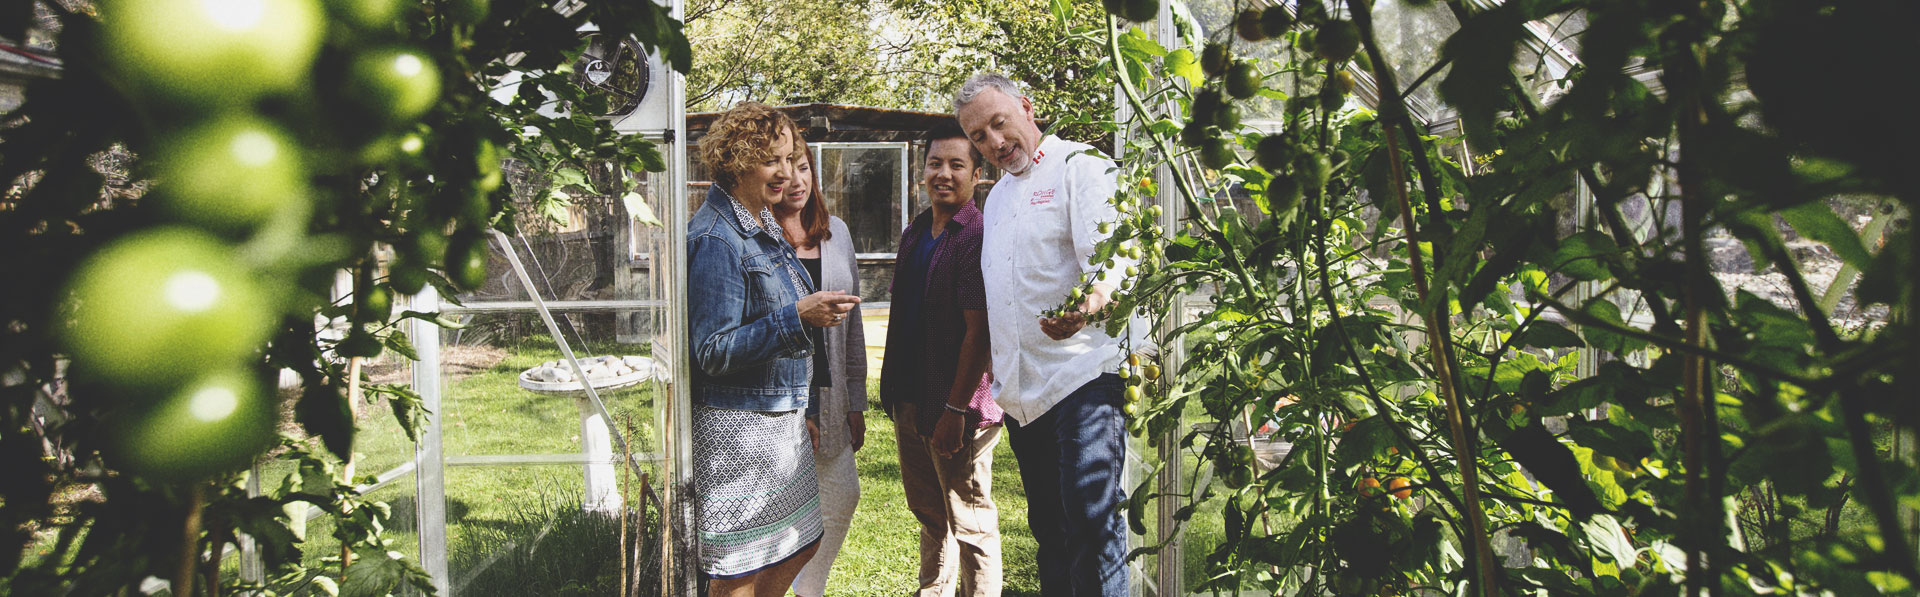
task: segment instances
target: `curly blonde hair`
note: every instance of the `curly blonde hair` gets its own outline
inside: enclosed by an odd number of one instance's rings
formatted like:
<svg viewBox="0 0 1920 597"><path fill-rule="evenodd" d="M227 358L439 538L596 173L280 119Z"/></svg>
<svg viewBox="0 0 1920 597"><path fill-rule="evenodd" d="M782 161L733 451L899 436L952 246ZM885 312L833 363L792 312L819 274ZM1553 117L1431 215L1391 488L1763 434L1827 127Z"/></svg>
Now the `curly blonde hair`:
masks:
<svg viewBox="0 0 1920 597"><path fill-rule="evenodd" d="M731 190L740 174L768 159L780 133L796 129L794 121L784 113L758 102L741 102L723 113L713 121L699 145L700 158L707 166L716 185Z"/></svg>

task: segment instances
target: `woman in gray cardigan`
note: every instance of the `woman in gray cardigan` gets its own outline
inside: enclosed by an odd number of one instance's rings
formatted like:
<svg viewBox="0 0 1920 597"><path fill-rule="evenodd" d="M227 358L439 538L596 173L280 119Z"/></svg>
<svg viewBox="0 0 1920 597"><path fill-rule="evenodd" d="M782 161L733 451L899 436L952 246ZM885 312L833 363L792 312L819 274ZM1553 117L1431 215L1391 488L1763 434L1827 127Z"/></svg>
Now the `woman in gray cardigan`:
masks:
<svg viewBox="0 0 1920 597"><path fill-rule="evenodd" d="M844 325L826 328L810 328L816 343L813 386L817 388L816 399L809 402L809 429L813 431L821 516L824 532L819 548L791 586L796 595L803 597L823 596L828 572L848 534L859 497L858 476L853 454L864 445L867 399L865 342L860 313L857 308L848 313ZM786 200L772 206L772 212L819 290L859 295L859 276L851 235L842 219L828 215L818 192L819 184L806 143L795 130L796 152L795 175L786 192Z"/></svg>

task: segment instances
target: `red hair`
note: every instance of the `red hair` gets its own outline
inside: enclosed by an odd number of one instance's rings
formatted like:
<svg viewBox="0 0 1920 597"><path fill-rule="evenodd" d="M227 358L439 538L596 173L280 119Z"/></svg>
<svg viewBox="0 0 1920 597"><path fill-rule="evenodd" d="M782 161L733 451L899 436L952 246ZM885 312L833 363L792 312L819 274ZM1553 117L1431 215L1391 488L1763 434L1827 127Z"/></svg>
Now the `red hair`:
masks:
<svg viewBox="0 0 1920 597"><path fill-rule="evenodd" d="M800 211L799 218L803 225L804 243L793 243L797 246L815 246L831 238L830 219L822 197L818 164L814 163L813 158L807 143L796 126L792 131L796 152L808 162L812 180L809 185L809 198L806 204Z"/></svg>

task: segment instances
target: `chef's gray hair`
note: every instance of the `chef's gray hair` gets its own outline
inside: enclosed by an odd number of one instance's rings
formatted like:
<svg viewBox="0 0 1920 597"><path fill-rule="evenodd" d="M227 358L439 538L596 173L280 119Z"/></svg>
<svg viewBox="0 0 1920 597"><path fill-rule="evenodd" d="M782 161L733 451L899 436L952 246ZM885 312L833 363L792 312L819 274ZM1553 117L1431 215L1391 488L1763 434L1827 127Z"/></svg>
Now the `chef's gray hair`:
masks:
<svg viewBox="0 0 1920 597"><path fill-rule="evenodd" d="M1013 81L998 72L988 71L983 71L972 76L963 83L955 93L953 101L953 108L956 113L965 106L971 103L983 92L988 89L997 89L1011 98L1022 99L1028 97L1021 92Z"/></svg>

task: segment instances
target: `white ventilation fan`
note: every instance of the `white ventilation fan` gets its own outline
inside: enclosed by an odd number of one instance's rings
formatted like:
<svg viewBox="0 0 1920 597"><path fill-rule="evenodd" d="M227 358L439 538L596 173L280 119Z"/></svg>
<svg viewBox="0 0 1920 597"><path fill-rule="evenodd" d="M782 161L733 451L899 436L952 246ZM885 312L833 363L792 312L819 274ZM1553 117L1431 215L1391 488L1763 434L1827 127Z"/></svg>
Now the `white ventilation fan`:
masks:
<svg viewBox="0 0 1920 597"><path fill-rule="evenodd" d="M613 118L628 116L640 107L650 88L653 66L638 44L630 38L617 38L597 33L587 33L588 47L574 64L573 81L588 95L606 99L607 111L594 116Z"/></svg>

